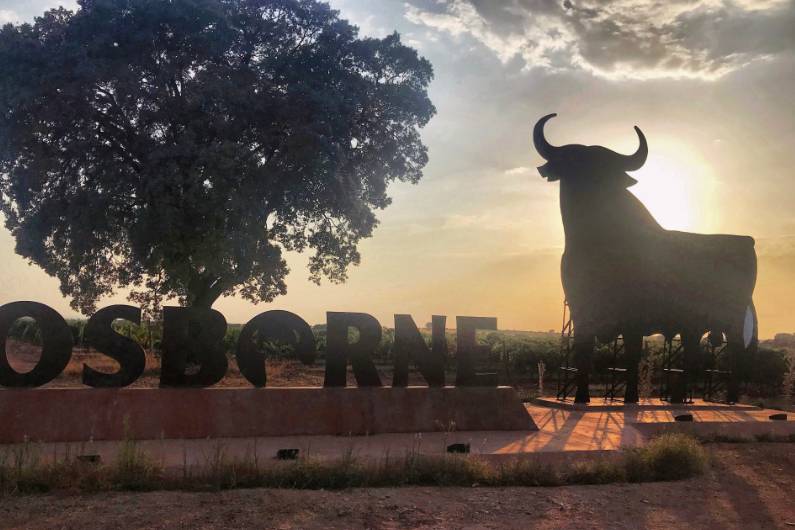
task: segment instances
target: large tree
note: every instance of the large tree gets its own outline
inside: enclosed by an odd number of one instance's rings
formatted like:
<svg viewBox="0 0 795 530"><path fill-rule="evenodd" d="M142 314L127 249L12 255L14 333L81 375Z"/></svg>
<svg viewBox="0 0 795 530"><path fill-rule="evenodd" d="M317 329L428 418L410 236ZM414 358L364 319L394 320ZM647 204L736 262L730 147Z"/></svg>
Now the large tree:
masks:
<svg viewBox="0 0 795 530"><path fill-rule="evenodd" d="M397 33L380 39L358 37L357 30L324 3L311 0L82 0L78 11L50 10L31 24L3 26L0 35L0 201L17 252L60 280L61 289L83 313L92 311L97 300L119 287L154 289L187 305L209 308L219 296L236 294L253 301L269 301L286 292L284 251L312 250L308 268L312 280L344 281L348 266L359 263L358 241L371 235L377 223L375 210L388 206L387 185L394 180L418 182L428 157L418 132L436 112L426 93L433 75L430 63L401 42Z"/></svg>

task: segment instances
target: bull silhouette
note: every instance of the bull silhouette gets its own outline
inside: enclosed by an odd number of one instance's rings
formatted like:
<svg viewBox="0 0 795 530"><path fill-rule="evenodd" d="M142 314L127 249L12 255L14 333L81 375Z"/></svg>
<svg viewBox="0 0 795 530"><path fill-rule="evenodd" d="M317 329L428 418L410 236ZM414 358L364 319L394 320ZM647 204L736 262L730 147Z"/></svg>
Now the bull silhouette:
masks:
<svg viewBox="0 0 795 530"><path fill-rule="evenodd" d="M701 338L708 332L726 336L729 363L733 373L728 386L729 400L737 400L736 360L743 351L756 343L757 325L752 296L756 280L756 257L753 238L747 236L695 234L664 229L641 202L627 188L638 182L626 173L640 169L646 161L649 149L641 129L634 127L641 144L633 155L623 155L600 146L568 145L554 147L545 138L544 125L557 114L548 114L536 123L533 134L534 147L547 162L537 169L543 178L560 182L560 206L565 234L565 249L561 264L562 283L574 326L574 365L577 370L575 403L589 402L589 374L595 338L605 342L623 335L627 365L626 403L638 402L638 368L644 336L660 333L670 338L680 334L684 352L686 375L694 358L699 354Z"/></svg>

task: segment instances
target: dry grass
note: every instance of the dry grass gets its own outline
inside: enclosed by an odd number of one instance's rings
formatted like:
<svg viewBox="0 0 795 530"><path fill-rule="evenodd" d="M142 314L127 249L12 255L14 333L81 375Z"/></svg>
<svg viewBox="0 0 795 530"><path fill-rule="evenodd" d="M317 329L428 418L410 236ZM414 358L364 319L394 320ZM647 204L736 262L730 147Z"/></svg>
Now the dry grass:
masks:
<svg viewBox="0 0 795 530"><path fill-rule="evenodd" d="M626 450L625 467L626 479L631 482L658 481L679 480L703 474L708 465L708 457L707 453L699 441L691 436L680 433L666 433L652 440L644 447Z"/></svg>
<svg viewBox="0 0 795 530"><path fill-rule="evenodd" d="M762 433L751 436L713 434L705 436L699 436L698 440L703 443L791 443L795 443L795 433L783 435L778 435L771 433Z"/></svg>
<svg viewBox="0 0 795 530"><path fill-rule="evenodd" d="M34 444L23 444L0 456L0 493L8 494L45 492L59 490L90 491L129 490L215 490L258 487L302 489L340 489L360 487L431 486L557 486L573 484L599 484L683 479L703 473L708 464L707 454L698 441L682 434L666 434L652 441L647 446L622 452L620 458L588 460L571 465L552 466L533 459L515 459L496 466L474 456L462 455L427 456L413 450L397 458L386 455L377 462L358 460L350 451L336 461L322 461L309 457L263 465L255 458L235 459L229 458L220 442L200 466L184 466L180 473L167 472L131 440L124 441L115 460L106 464L89 462L67 455L54 462L43 462Z"/></svg>

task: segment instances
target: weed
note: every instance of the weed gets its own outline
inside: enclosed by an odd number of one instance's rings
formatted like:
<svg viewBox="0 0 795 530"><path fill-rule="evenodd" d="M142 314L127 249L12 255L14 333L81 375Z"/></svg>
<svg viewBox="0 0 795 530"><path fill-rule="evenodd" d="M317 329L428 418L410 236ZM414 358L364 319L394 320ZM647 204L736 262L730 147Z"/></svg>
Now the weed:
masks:
<svg viewBox="0 0 795 530"><path fill-rule="evenodd" d="M161 478L162 470L147 453L140 448L135 440L130 437L128 419L124 419L125 437L120 443L119 451L109 470L109 479L116 489L143 491L156 489Z"/></svg>

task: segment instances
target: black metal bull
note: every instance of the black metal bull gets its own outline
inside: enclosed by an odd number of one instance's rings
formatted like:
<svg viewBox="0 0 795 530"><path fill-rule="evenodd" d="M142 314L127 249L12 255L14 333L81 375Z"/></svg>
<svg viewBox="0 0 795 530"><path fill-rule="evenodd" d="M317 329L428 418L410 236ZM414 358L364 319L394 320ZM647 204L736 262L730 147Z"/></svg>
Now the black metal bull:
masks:
<svg viewBox="0 0 795 530"><path fill-rule="evenodd" d="M731 235L706 235L667 230L661 227L639 199L626 189L638 182L626 173L641 168L649 154L646 139L639 128L635 127L641 145L633 155L622 155L600 146L568 145L557 147L548 143L544 134L544 124L557 114L550 114L540 119L535 126L533 136L535 148L547 162L538 168L541 175L551 181L560 181L560 205L565 234L565 247L561 267L563 287L575 328L574 354L577 371L576 402L589 402L589 375L595 337L604 341L623 335L628 367L625 402L638 402L637 365L640 359L644 336L661 333L670 338L679 333L684 344L686 364L698 354L700 338L708 331L726 334L730 362L756 340L756 318L752 298L756 277L756 257L753 237ZM729 397L736 399L736 380L729 385ZM752 319L753 335L748 337L746 319Z"/></svg>

